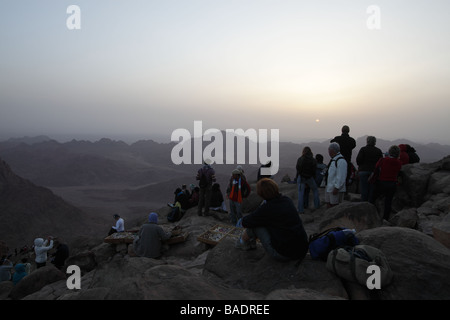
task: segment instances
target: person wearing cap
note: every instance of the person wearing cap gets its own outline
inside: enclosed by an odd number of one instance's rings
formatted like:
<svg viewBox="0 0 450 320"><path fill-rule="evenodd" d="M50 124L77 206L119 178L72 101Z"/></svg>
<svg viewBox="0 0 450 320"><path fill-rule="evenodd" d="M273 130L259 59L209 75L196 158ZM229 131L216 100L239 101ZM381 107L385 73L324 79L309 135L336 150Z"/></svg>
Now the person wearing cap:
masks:
<svg viewBox="0 0 450 320"><path fill-rule="evenodd" d="M116 223L116 225L111 228L108 235L110 235L117 232L123 232L125 231L124 224L124 219L119 216L118 214L114 214L113 217L115 219Z"/></svg>
<svg viewBox="0 0 450 320"><path fill-rule="evenodd" d="M148 222L142 225L138 233L138 236L134 239L132 248L135 254L141 257L156 258L160 257L167 248L163 243L167 240L172 236L172 232L165 232L162 227L158 225L158 216L156 212L149 213Z"/></svg>
<svg viewBox="0 0 450 320"><path fill-rule="evenodd" d="M229 208L230 206L229 214L232 225L236 225L237 221L242 218L241 204L244 198L248 197L251 191L251 189L245 178L243 178L239 169L234 169L232 173L226 192L229 200Z"/></svg>
<svg viewBox="0 0 450 320"><path fill-rule="evenodd" d="M199 188L200 186L199 195L199 199L197 213L200 216L205 215L205 216L209 215L210 202L212 189L212 185L216 180L215 175L215 171L211 165L212 161L210 159L206 159L202 168L199 169L197 173L196 180L199 180ZM204 213L202 211L204 206Z"/></svg>

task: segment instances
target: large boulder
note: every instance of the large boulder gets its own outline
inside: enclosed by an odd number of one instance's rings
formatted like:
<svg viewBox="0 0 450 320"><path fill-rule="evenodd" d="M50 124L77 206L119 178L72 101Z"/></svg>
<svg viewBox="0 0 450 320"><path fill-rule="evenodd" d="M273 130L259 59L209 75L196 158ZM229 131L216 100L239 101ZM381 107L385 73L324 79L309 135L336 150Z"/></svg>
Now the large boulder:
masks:
<svg viewBox="0 0 450 320"><path fill-rule="evenodd" d="M404 227L408 228L417 229L418 222L419 218L416 208L409 208L411 209L406 209L402 210L389 219L389 222L394 225L400 227Z"/></svg>
<svg viewBox="0 0 450 320"><path fill-rule="evenodd" d="M433 233L433 237L438 241L448 248L450 249L450 214L447 214L440 223L433 225L432 231Z"/></svg>
<svg viewBox="0 0 450 320"><path fill-rule="evenodd" d="M425 164L419 164L410 164L402 166L401 173L402 179L402 183L399 192L403 189L407 194L409 198L407 203L404 205L411 205L414 207L420 207L424 201L427 194L429 181L432 174L436 171L436 167Z"/></svg>
<svg viewBox="0 0 450 320"><path fill-rule="evenodd" d="M380 289L379 295L380 299L395 300L426 300L442 299L446 300L450 299L450 250L432 238L418 231L409 228L393 227L382 227L373 229L365 230L357 234L362 244L373 246L382 250L386 256L394 275L392 283L386 287Z"/></svg>
<svg viewBox="0 0 450 320"><path fill-rule="evenodd" d="M40 290L47 285L58 281L66 279L66 274L57 269L53 266L47 266L38 269L26 276L17 283L11 291L9 297L14 300L18 300L23 298L31 294Z"/></svg>
<svg viewBox="0 0 450 320"><path fill-rule="evenodd" d="M235 240L226 238L209 252L205 263L203 275L211 279L216 282L222 283L233 288L243 289L252 291L267 295L274 290L283 289L310 289L325 295L335 296L347 299L348 297L340 279L327 270L324 262L312 260L308 254L299 265L298 261L286 262L280 262L275 260L265 253L264 249L259 243L256 250L244 251L234 248Z"/></svg>
<svg viewBox="0 0 450 320"><path fill-rule="evenodd" d="M162 260L153 259L142 257L127 257L120 259L114 259L86 276L91 276L88 288L68 293L58 299L84 300L89 299L126 300L166 300L170 299L187 300L236 299L240 300L251 299L263 299L262 295L244 290L231 289L213 284L203 277L195 274L180 266L172 264L167 264Z"/></svg>
<svg viewBox="0 0 450 320"><path fill-rule="evenodd" d="M358 232L367 229L379 227L383 224L375 206L367 202L345 202L327 210L325 215L319 226L320 231L330 228L339 227L354 229Z"/></svg>

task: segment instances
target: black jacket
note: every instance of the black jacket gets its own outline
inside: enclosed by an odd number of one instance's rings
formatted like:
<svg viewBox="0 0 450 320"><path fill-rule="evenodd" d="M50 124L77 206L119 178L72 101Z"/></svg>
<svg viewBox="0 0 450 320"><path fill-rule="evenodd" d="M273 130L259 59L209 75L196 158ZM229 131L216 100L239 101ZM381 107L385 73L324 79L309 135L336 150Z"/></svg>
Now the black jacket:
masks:
<svg viewBox="0 0 450 320"><path fill-rule="evenodd" d="M308 250L308 242L307 235L304 229L302 222L292 201L289 197L280 194L277 198L267 201L252 213L246 216L242 220L242 226L248 228L265 227L270 234L273 248L280 254L291 259L303 259Z"/></svg>
<svg viewBox="0 0 450 320"><path fill-rule="evenodd" d="M317 166L317 162L315 158L310 154L306 154L302 156L297 160L296 171L297 169L297 178L299 175L303 178L307 179L312 177L316 177Z"/></svg>
<svg viewBox="0 0 450 320"><path fill-rule="evenodd" d="M358 168L359 171L368 171L372 172L374 169L377 162L382 156L382 152L378 147L372 146L367 146L369 145L366 146L361 148L357 156L356 161Z"/></svg>
<svg viewBox="0 0 450 320"><path fill-rule="evenodd" d="M356 147L356 143L355 139L351 137L347 133L343 133L339 136L337 136L329 142L337 142L340 146L340 152L344 157L349 165L350 162L351 163L352 154L352 150Z"/></svg>

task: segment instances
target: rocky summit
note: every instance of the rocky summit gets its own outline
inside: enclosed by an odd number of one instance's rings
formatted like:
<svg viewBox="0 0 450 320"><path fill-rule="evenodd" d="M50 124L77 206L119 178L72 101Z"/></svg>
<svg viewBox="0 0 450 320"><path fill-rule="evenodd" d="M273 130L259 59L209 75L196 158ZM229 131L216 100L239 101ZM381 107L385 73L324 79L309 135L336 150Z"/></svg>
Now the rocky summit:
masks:
<svg viewBox="0 0 450 320"><path fill-rule="evenodd" d="M346 280L329 271L324 261L311 259L309 252L303 261L277 262L268 256L259 243L254 251L242 251L235 248L235 238L227 236L215 246L198 241L197 237L217 224L229 225L228 214L216 211L210 216L198 216L195 208L191 208L178 223L169 223L166 218L171 208L165 207L158 210L159 223L170 229L177 225L190 234L185 241L172 245L162 258L158 259L130 256L127 245L92 241L84 241L82 246L71 249L72 255L66 260L66 266L77 265L81 271L80 289L68 289L68 280L70 275L58 270L49 263L43 268L33 271L14 286L10 281L0 283L0 295L1 299L52 300L229 300L368 300L374 299L393 300L450 300L450 190L447 185L450 180L450 156L434 163L409 164L403 167L403 179L394 199L393 210L389 221L381 220L382 202L378 202L374 205L359 201L359 194L349 193L344 202L336 207L328 209L323 205L317 210L307 209L301 217L308 235L333 227L355 228L360 244L372 246L381 250L385 255L393 274L392 281L384 288L371 290L355 282ZM245 215L260 205L261 199L253 192L243 205ZM296 184L280 183L280 191L297 202L297 188ZM147 213L143 213L142 222L146 220Z"/></svg>

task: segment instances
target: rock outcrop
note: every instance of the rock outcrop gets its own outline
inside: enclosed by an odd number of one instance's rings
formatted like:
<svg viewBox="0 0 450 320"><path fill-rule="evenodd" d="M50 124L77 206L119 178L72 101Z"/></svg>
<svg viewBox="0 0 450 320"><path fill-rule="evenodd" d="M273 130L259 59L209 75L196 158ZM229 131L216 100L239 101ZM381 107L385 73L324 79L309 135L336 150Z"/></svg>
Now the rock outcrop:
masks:
<svg viewBox="0 0 450 320"><path fill-rule="evenodd" d="M167 299L195 300L225 299L236 300L255 299L260 300L325 299L445 300L450 299L450 251L449 246L450 196L446 182L450 175L450 157L432 164L417 164L405 166L402 185L398 189L395 200L394 211L388 221L383 221L377 206L364 202L357 202L357 195L351 195L351 200L329 210L323 206L317 210L307 210L300 216L309 235L330 227L338 226L356 229L360 243L376 247L383 251L394 274L393 281L387 286L375 291L353 282L346 281L327 270L325 262L311 259L309 253L302 262L295 261L283 263L271 259L258 243L256 250L244 251L235 248L235 239L229 237L212 246L199 242L196 237L216 224L228 224L228 214L218 212L206 217L197 217L196 208L189 209L182 220L175 224L167 223L168 207L158 209L159 223L171 227L178 224L191 234L185 242L173 245L160 260L129 256L125 247L104 243L100 243L70 257L65 264L78 264L82 270L81 290L69 290L60 272L52 266L40 269L23 279L23 287L28 283L29 291L22 291L7 284L0 284L0 296L5 299L77 299L149 299L156 300ZM281 191L297 202L297 186L293 184L281 184ZM259 205L261 199L254 195L246 201L246 208L254 208ZM48 278L43 283L37 280L42 273ZM320 195L323 200L323 188Z"/></svg>

